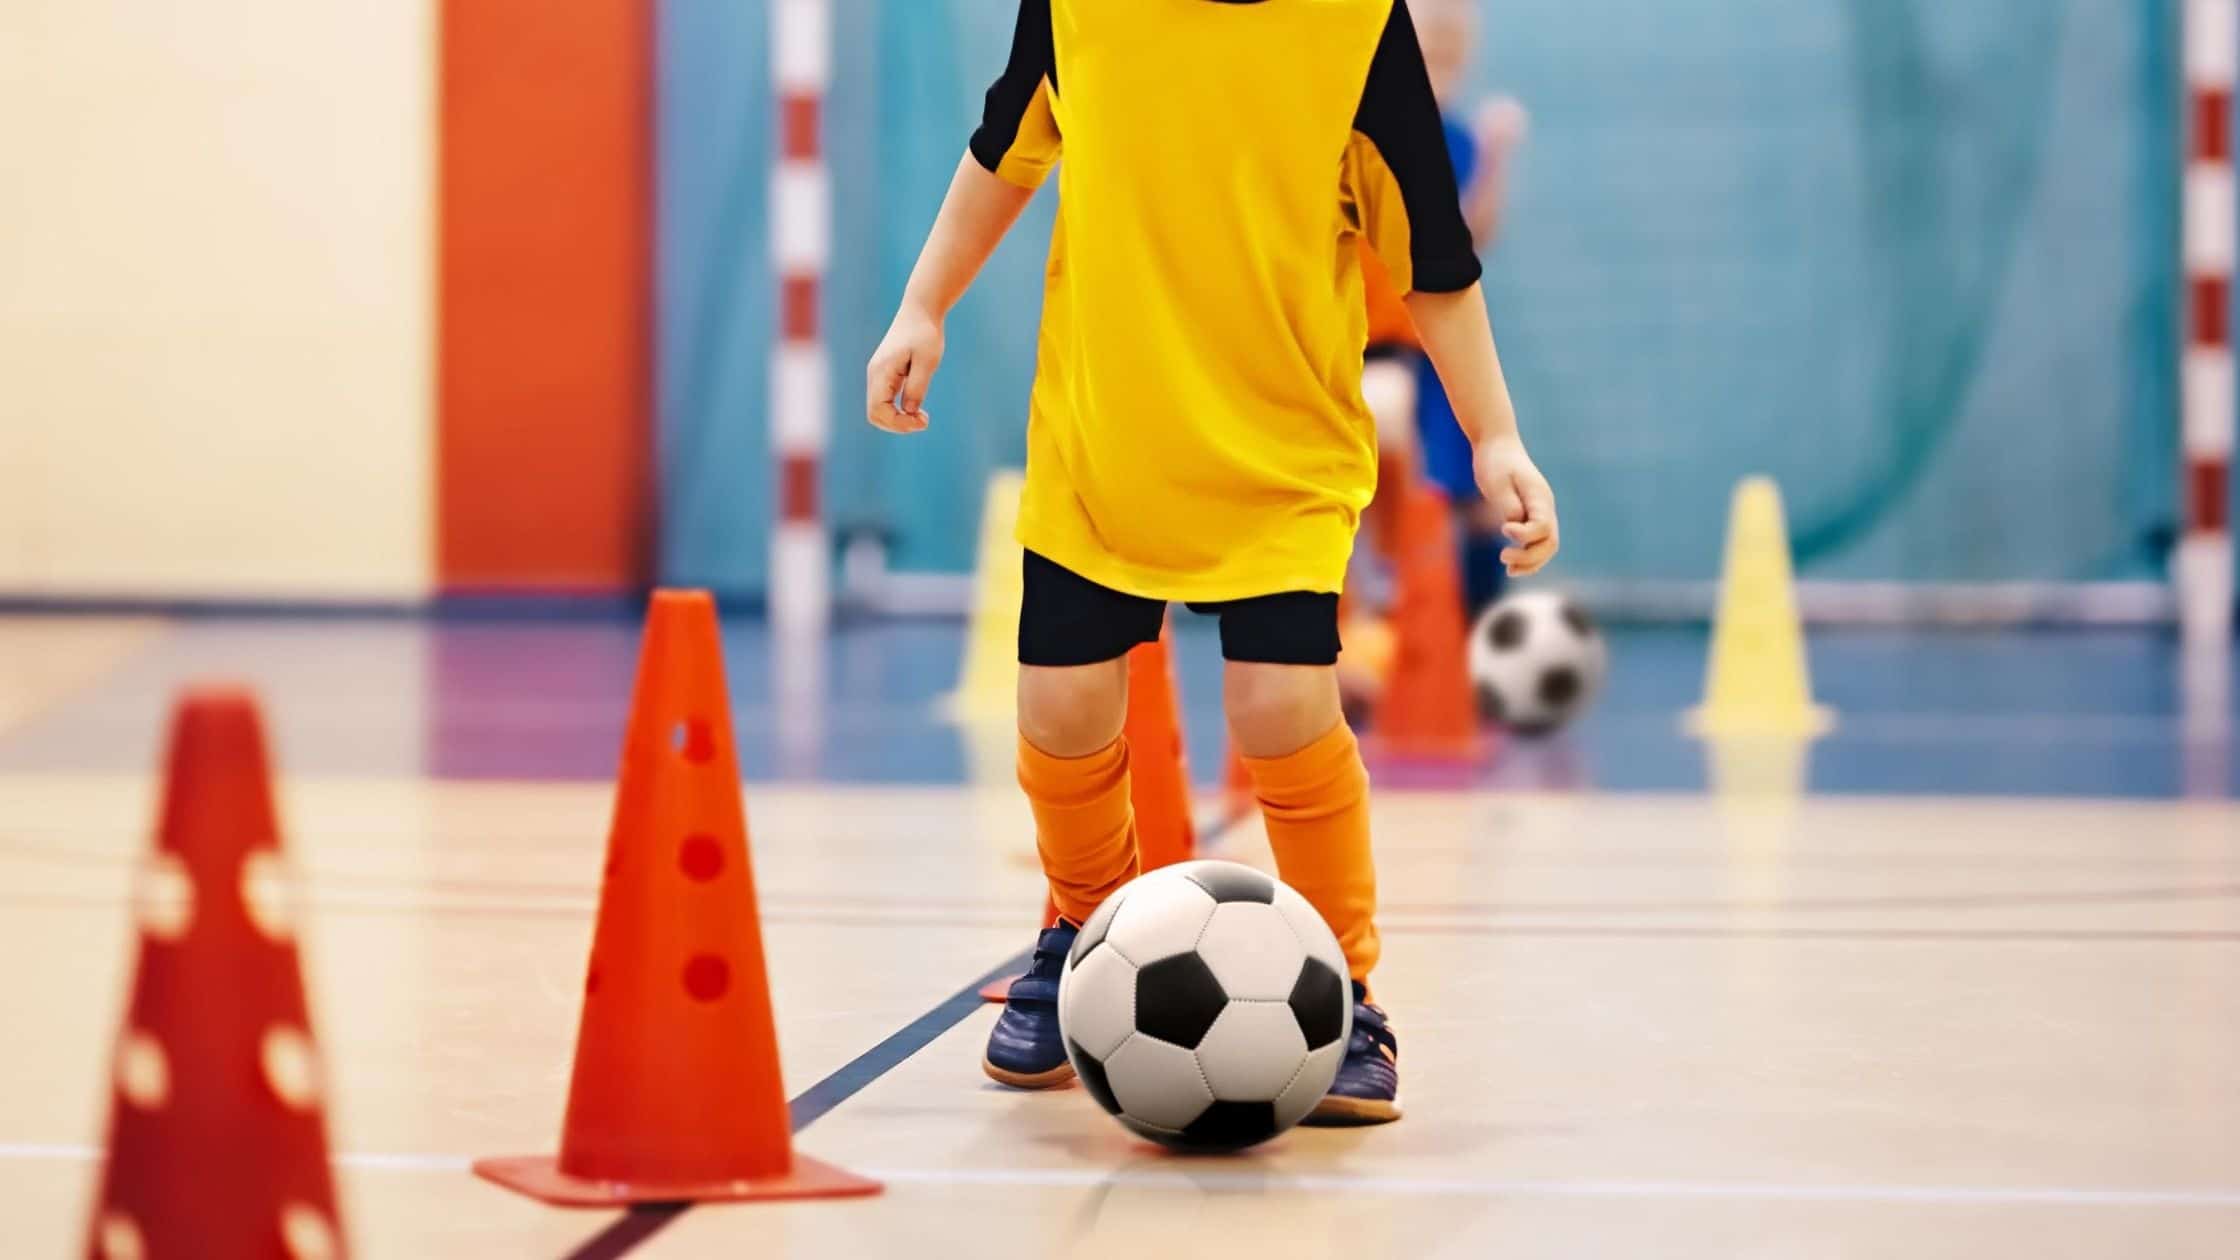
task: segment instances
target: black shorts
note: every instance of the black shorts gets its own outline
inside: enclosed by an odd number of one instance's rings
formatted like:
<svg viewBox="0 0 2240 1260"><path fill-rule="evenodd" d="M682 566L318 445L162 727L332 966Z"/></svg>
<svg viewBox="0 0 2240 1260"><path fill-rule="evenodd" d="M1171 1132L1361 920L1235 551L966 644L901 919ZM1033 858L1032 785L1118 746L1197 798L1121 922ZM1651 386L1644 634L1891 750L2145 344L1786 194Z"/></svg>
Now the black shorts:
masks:
<svg viewBox="0 0 2240 1260"><path fill-rule="evenodd" d="M1018 646L1020 663L1033 666L1068 667L1095 664L1123 657L1133 646L1158 640L1166 615L1166 602L1111 590L1028 550L1024 557L1024 584ZM1337 594L1293 591L1231 601L1189 603L1190 610L1219 618L1223 658L1235 662L1315 666L1334 665L1340 650Z"/></svg>

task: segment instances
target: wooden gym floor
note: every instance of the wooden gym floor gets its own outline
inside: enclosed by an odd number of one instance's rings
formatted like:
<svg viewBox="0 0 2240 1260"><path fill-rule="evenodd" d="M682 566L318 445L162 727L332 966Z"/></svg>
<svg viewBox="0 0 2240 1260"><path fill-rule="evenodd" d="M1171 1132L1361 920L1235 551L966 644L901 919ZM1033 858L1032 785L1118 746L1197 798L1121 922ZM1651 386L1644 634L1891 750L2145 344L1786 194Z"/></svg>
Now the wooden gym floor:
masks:
<svg viewBox="0 0 2240 1260"><path fill-rule="evenodd" d="M1618 639L1619 676L1601 712L1561 745L1518 751L1468 782L1385 791L1376 806L1389 955L1378 981L1401 1033L1409 1118L1385 1130L1295 1133L1238 1159L1178 1159L1131 1141L1076 1091L1031 1097L995 1090L976 1069L991 1010L952 997L1029 943L1038 890L1023 807L1001 779L972 780L991 754L923 715L956 659L953 627L864 627L832 643L813 729L788 731L767 643L741 630L728 643L782 1044L805 1151L889 1182L880 1199L626 1214L545 1209L470 1177L470 1158L551 1149L560 1117L630 656L629 626L385 621L109 621L40 617L0 622L0 1235L0 1256L64 1255L80 1244L130 946L128 882L149 830L155 740L173 684L226 672L259 684L271 714L348 1230L360 1257L1194 1256L1256 1248L1271 1256L2231 1257L2240 1234L2240 832L2227 719L2180 704L2166 650L2130 636L1849 636L1815 643L1823 690L1847 720L1821 747L1723 771L1671 732L1701 641L1656 633ZM1202 635L1184 635L1184 689L1200 762L1218 750ZM1264 864L1265 842L1248 820L1210 841L1218 855ZM1755 794L1705 791L1746 777Z"/></svg>

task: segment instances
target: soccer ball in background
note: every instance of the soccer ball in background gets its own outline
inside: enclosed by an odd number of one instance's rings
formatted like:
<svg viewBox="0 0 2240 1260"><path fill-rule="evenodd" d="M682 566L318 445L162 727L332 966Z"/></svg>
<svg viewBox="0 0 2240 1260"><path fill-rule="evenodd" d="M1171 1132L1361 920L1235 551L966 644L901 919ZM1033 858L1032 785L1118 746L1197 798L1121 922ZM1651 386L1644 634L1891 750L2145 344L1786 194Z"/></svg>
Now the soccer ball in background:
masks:
<svg viewBox="0 0 2240 1260"><path fill-rule="evenodd" d="M1147 873L1117 891L1084 924L1062 972L1058 1008L1071 1060L1087 1093L1137 1135L1189 1151L1232 1151L1264 1141L1297 1124L1330 1089L1351 1033L1352 997L1344 957L1329 927L1300 894L1267 874L1233 863L1195 860Z"/></svg>
<svg viewBox="0 0 2240 1260"><path fill-rule="evenodd" d="M1586 708L1603 683L1607 668L1607 644L1591 619L1575 601L1554 592L1537 591L1511 596L1488 609L1471 629L1468 664L1483 715L1520 735L1543 735L1563 726Z"/></svg>

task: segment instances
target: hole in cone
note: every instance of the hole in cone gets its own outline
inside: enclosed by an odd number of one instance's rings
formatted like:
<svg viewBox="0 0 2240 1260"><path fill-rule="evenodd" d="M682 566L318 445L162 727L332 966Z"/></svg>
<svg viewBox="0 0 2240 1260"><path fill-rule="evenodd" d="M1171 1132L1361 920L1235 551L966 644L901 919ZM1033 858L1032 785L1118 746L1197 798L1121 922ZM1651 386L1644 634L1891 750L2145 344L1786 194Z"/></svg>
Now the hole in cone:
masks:
<svg viewBox="0 0 2240 1260"><path fill-rule="evenodd" d="M260 1058L266 1085L282 1103L295 1110L307 1110L316 1103L319 1091L317 1063L309 1038L300 1029L276 1025L267 1029L261 1041Z"/></svg>
<svg viewBox="0 0 2240 1260"><path fill-rule="evenodd" d="M326 1214L317 1208L300 1202L291 1202L283 1208L280 1219L283 1245L290 1260L331 1260L339 1253L335 1232Z"/></svg>
<svg viewBox="0 0 2240 1260"><path fill-rule="evenodd" d="M250 852L244 862L241 875L241 894L251 922L271 940L284 941L292 938L294 927L293 887L284 863L278 854L268 849Z"/></svg>
<svg viewBox="0 0 2240 1260"><path fill-rule="evenodd" d="M588 972L585 984L585 990L586 996L596 995L601 985L601 974L597 968L593 967Z"/></svg>
<svg viewBox="0 0 2240 1260"><path fill-rule="evenodd" d="M97 1231L96 1243L99 1260L145 1260L147 1252L143 1235L135 1222L122 1212L111 1210L102 1214Z"/></svg>
<svg viewBox="0 0 2240 1260"><path fill-rule="evenodd" d="M714 755L714 740L710 724L702 718L688 718L675 724L671 736L672 747L688 762L698 764L707 762Z"/></svg>
<svg viewBox="0 0 2240 1260"><path fill-rule="evenodd" d="M679 859L680 868L687 877L696 882L706 882L714 879L723 869L723 854L720 846L713 836L698 834L686 837L680 850Z"/></svg>
<svg viewBox="0 0 2240 1260"><path fill-rule="evenodd" d="M686 966L684 973L684 985L690 996L699 1001L712 1002L721 998L728 990L730 977L727 961L710 953L693 956Z"/></svg>
<svg viewBox="0 0 2240 1260"><path fill-rule="evenodd" d="M147 1033L136 1029L127 1032L120 1041L115 1067L117 1088L121 1096L132 1106L145 1110L161 1108L168 1099L169 1089L168 1059L160 1043Z"/></svg>
<svg viewBox="0 0 2240 1260"><path fill-rule="evenodd" d="M181 861L175 854L159 852L151 854L142 862L136 874L133 901L136 922L144 933L158 941L173 942L183 938L192 924L194 909L194 884Z"/></svg>

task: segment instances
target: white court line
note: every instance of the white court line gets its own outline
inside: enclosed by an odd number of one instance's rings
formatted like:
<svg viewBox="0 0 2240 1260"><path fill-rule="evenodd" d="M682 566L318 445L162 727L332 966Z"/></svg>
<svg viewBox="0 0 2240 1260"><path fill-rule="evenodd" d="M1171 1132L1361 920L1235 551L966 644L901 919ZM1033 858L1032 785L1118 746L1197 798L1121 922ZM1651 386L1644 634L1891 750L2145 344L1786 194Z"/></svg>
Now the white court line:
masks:
<svg viewBox="0 0 2240 1260"><path fill-rule="evenodd" d="M928 1170L863 1168L862 1175L900 1184L1078 1188L1133 1187L1214 1192L1281 1191L1423 1197L1850 1202L1940 1205L2016 1205L2240 1208L2240 1188L2142 1189L2078 1187L1992 1187L1590 1180L1419 1178L1370 1175L1266 1173L1210 1168L1192 1173L1142 1170Z"/></svg>
<svg viewBox="0 0 2240 1260"><path fill-rule="evenodd" d="M2240 1188L1969 1187L1965 1186L1724 1182L1430 1178L1324 1173L1269 1173L1210 1167L1188 1172L1140 1169L859 1169L862 1175L902 1185L1079 1188L1125 1187L1210 1192L1341 1193L1412 1197L1849 1202L1934 1205L2005 1205L2240 1208ZM412 1153L343 1153L334 1158L337 1166L370 1170L467 1172L472 1162L466 1157ZM89 1145L0 1143L0 1160L93 1161L100 1150Z"/></svg>

